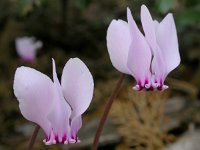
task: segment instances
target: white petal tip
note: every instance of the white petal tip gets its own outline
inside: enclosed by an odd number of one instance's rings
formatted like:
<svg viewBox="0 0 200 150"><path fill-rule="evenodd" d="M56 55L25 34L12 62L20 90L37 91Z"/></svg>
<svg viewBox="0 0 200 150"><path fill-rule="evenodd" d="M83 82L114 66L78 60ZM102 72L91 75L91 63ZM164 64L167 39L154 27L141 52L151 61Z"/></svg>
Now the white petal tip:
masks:
<svg viewBox="0 0 200 150"><path fill-rule="evenodd" d="M149 84L145 84L145 88L148 89L152 86Z"/></svg>
<svg viewBox="0 0 200 150"><path fill-rule="evenodd" d="M127 7L127 16L132 16L131 11L129 7Z"/></svg>
<svg viewBox="0 0 200 150"><path fill-rule="evenodd" d="M155 89L157 89L159 85L158 83L152 83L152 87Z"/></svg>
<svg viewBox="0 0 200 150"><path fill-rule="evenodd" d="M162 90L163 91L169 88L169 86L165 85L163 85Z"/></svg>
<svg viewBox="0 0 200 150"><path fill-rule="evenodd" d="M78 140L77 139L76 143L80 143L82 141Z"/></svg>
<svg viewBox="0 0 200 150"><path fill-rule="evenodd" d="M135 85L132 89L138 91L140 90L140 86L139 85Z"/></svg>
<svg viewBox="0 0 200 150"><path fill-rule="evenodd" d="M69 142L69 143L73 143L71 144L76 143L76 140L75 139L71 139L70 137Z"/></svg>
<svg viewBox="0 0 200 150"><path fill-rule="evenodd" d="M54 140L50 140L48 141L44 140L42 141L46 144L44 145L49 145L56 144L56 141Z"/></svg>
<svg viewBox="0 0 200 150"><path fill-rule="evenodd" d="M142 4L141 9L148 9L145 4Z"/></svg>

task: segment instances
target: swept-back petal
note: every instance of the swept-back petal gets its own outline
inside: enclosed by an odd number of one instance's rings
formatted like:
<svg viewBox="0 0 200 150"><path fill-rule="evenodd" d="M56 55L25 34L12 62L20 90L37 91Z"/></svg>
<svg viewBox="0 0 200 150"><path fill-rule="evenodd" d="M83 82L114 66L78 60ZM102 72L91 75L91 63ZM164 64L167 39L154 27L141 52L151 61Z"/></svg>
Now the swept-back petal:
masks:
<svg viewBox="0 0 200 150"><path fill-rule="evenodd" d="M155 81L152 81L158 83L162 85L164 82L166 76L165 75L166 71L166 67L162 53L159 47L157 47L156 52L154 55L153 60L152 58L151 70L154 77L153 80Z"/></svg>
<svg viewBox="0 0 200 150"><path fill-rule="evenodd" d="M113 20L110 24L107 31L107 38L106 36L107 42L107 46L110 58L113 65L118 71L128 74L130 74L130 72L126 64L127 64L128 52L130 47L131 41L130 31L129 30L128 23L122 20Z"/></svg>
<svg viewBox="0 0 200 150"><path fill-rule="evenodd" d="M78 117L74 117L71 122L71 141L72 143L79 142L79 140L77 134L79 130L82 126L82 117L80 116L76 116Z"/></svg>
<svg viewBox="0 0 200 150"><path fill-rule="evenodd" d="M154 22L155 34L156 34L157 29L159 25L159 22L156 20L154 20Z"/></svg>
<svg viewBox="0 0 200 150"><path fill-rule="evenodd" d="M156 40L155 29L154 22L148 9L145 5L142 5L141 8L141 20L143 28L145 35L145 37L148 42L148 43L151 47L152 52L154 52L154 50L155 50L157 46L155 45L157 45Z"/></svg>
<svg viewBox="0 0 200 150"><path fill-rule="evenodd" d="M55 138L55 139L57 143L67 143L70 135L66 135L70 133L70 124L69 122L71 113L71 109L69 105L65 100L62 91L61 86L57 77L55 63L55 62L52 58L53 70L54 90L54 98L53 96L54 101L52 110L48 117L51 123ZM50 141L50 145L51 143L53 141Z"/></svg>
<svg viewBox="0 0 200 150"><path fill-rule="evenodd" d="M94 85L93 78L90 72L85 64L78 58L71 58L66 64L63 70L61 81L61 85L63 90L63 93L65 98L72 108L72 118L76 116L79 116L85 112L85 111L88 107L92 99L93 95Z"/></svg>
<svg viewBox="0 0 200 150"><path fill-rule="evenodd" d="M23 116L30 121L34 122L41 126L44 130L48 137L51 129L50 123L47 118L47 116L50 111L52 107L53 99L52 100L53 94L53 83L49 77L38 71L34 69L27 67L19 67L16 71L15 73L13 89L14 89L14 93L17 98L19 102L19 104L20 110Z"/></svg>
<svg viewBox="0 0 200 150"><path fill-rule="evenodd" d="M166 67L166 77L168 73L177 67L180 63L180 57L178 45L177 33L173 17L173 16L171 13L167 15L158 26L156 33L157 41L164 59L164 60Z"/></svg>
<svg viewBox="0 0 200 150"><path fill-rule="evenodd" d="M151 51L144 37L140 31L139 30L133 18L129 8L127 8L127 14L128 22L131 34L132 40L128 56L128 60L127 65L130 70L131 70L133 77L138 81L136 82L141 83L142 86L144 86L145 82L150 80L150 71L151 55Z"/></svg>

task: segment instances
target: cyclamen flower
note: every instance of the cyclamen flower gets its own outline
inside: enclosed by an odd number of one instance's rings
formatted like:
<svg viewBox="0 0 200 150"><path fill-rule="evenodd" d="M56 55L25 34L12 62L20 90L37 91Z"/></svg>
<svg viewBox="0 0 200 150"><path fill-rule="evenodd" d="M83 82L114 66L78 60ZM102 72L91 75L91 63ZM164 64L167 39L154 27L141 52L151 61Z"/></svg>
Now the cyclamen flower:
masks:
<svg viewBox="0 0 200 150"><path fill-rule="evenodd" d="M33 37L24 37L20 38L17 38L15 42L16 46L16 49L18 54L21 58L23 61L28 62L34 62L36 58L36 50L42 47L42 42L40 41L35 41L35 38Z"/></svg>
<svg viewBox="0 0 200 150"><path fill-rule="evenodd" d="M173 16L170 12L160 23L156 20L153 20L149 11L145 5L141 5L141 21L145 36L141 33L136 24L132 16L131 11L127 7L127 16L128 22L121 20L113 20L108 28L107 35L107 46L111 61L114 67L119 71L126 74L132 75L136 79L137 85L132 88L135 90L165 90L169 86L164 85L164 81L168 74L180 64L180 57L178 45L177 34Z"/></svg>
<svg viewBox="0 0 200 150"><path fill-rule="evenodd" d="M84 63L80 59L76 58L71 58L66 64L63 70L60 84L57 77L55 63L52 59L53 65L53 82L49 77L42 73L34 69L24 66L17 68L14 79L14 93L17 98L19 102L19 107L23 116L28 120L33 122L39 125L44 131L46 135L46 139L44 141L45 144L48 145L59 143L67 144L79 142L77 135L78 131L82 125L82 120L81 115L85 112L89 105L92 99L93 95L94 85L93 78L90 72Z"/></svg>

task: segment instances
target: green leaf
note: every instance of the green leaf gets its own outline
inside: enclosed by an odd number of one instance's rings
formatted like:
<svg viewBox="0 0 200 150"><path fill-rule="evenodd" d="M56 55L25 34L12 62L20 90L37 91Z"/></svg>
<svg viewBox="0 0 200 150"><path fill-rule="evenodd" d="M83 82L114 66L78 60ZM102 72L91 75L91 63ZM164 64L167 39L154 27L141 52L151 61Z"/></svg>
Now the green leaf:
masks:
<svg viewBox="0 0 200 150"><path fill-rule="evenodd" d="M176 0L157 0L156 3L158 11L163 14L167 13L169 11L174 8L176 4Z"/></svg>
<svg viewBox="0 0 200 150"><path fill-rule="evenodd" d="M200 24L200 10L198 9L192 8L194 9L185 9L178 15L177 15L176 19L178 24L183 27L186 26L195 25Z"/></svg>
<svg viewBox="0 0 200 150"><path fill-rule="evenodd" d="M18 0L17 3L19 10L22 15L25 15L33 10L34 6L40 6L41 5L41 1L45 1L43 0Z"/></svg>
<svg viewBox="0 0 200 150"><path fill-rule="evenodd" d="M79 8L81 10L83 10L88 7L92 0L75 0L75 3L78 9Z"/></svg>
<svg viewBox="0 0 200 150"><path fill-rule="evenodd" d="M18 0L17 3L19 10L19 11L22 15L26 15L32 8L30 4L29 0Z"/></svg>

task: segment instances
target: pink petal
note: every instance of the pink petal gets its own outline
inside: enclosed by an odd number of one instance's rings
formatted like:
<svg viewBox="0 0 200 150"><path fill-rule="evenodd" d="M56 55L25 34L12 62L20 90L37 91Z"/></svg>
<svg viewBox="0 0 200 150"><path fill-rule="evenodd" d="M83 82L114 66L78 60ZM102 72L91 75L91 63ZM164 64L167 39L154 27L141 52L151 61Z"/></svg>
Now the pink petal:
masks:
<svg viewBox="0 0 200 150"><path fill-rule="evenodd" d="M54 98L53 96L54 101L53 105L52 110L48 116L49 119L51 123L54 136L53 140L51 141L46 141L46 144L54 144L54 139L55 141L56 139L56 143L68 143L69 136L70 132L70 125L69 121L71 113L71 109L68 103L65 100L62 91L59 81L57 77L56 71L55 62L56 61L52 60L53 67L53 71L54 89Z"/></svg>
<svg viewBox="0 0 200 150"><path fill-rule="evenodd" d="M118 71L128 74L130 74L130 72L126 65L127 63L128 53L130 46L131 42L131 38L129 28L127 22L126 22L122 20L113 20L110 24L108 28L107 35L107 46L110 58L113 65Z"/></svg>
<svg viewBox="0 0 200 150"><path fill-rule="evenodd" d="M73 118L79 116L85 112L89 105L92 99L93 95L94 85L93 78L90 72L85 64L78 58L71 58L66 64L63 70L61 81L61 84L63 91L64 96L66 100L70 105L72 108L72 113L71 118Z"/></svg>
<svg viewBox="0 0 200 150"><path fill-rule="evenodd" d="M35 42L35 38L31 37L24 37L22 38L17 38L16 41L16 49L19 56L25 61L34 61L36 56L36 50L42 46L42 42L40 41Z"/></svg>
<svg viewBox="0 0 200 150"><path fill-rule="evenodd" d="M23 116L30 121L34 122L41 126L45 132L48 137L51 130L51 126L49 121L47 118L47 116L51 109L53 102L53 83L49 77L38 71L34 69L27 67L19 67L16 71L15 73L13 89L14 89L14 93L18 100L20 109Z"/></svg>
<svg viewBox="0 0 200 150"><path fill-rule="evenodd" d="M29 61L33 61L35 60L36 50L34 46L33 45L33 39L26 37L22 37L24 38L17 38L16 41L16 49L19 56L24 60Z"/></svg>
<svg viewBox="0 0 200 150"><path fill-rule="evenodd" d="M159 22L156 20L154 20L154 26L155 32L156 32L159 25Z"/></svg>
<svg viewBox="0 0 200 150"><path fill-rule="evenodd" d="M38 49L42 47L43 43L40 41L36 41L34 44L35 49Z"/></svg>
<svg viewBox="0 0 200 150"><path fill-rule="evenodd" d="M180 63L180 57L178 45L177 34L175 25L174 20L172 14L168 14L158 26L156 33L158 45L159 45L161 52L162 53L166 68L166 72L165 75L167 76L168 73L177 67Z"/></svg>
<svg viewBox="0 0 200 150"><path fill-rule="evenodd" d="M82 126L82 117L80 116L76 116L78 117L73 118L71 122L71 141L69 142L74 143L79 142L79 140L77 134L79 130Z"/></svg>
<svg viewBox="0 0 200 150"><path fill-rule="evenodd" d="M143 28L145 35L145 37L148 42L148 43L151 47L152 52L154 52L157 47L156 39L155 30L154 22L153 21L150 13L148 9L145 5L142 5L141 8L141 20Z"/></svg>
<svg viewBox="0 0 200 150"><path fill-rule="evenodd" d="M141 32L139 30L132 16L129 8L127 8L127 14L128 22L132 38L132 42L130 47L127 66L131 71L133 76L137 81L137 82L143 86L147 80L148 84L150 81L150 69L151 57L152 57L150 48Z"/></svg>
<svg viewBox="0 0 200 150"><path fill-rule="evenodd" d="M152 73L154 76L153 81L154 79L153 83L159 83L157 84L158 86L163 85L166 75L165 77L166 69L166 67L162 53L159 47L158 46L152 60L152 64L151 67Z"/></svg>

